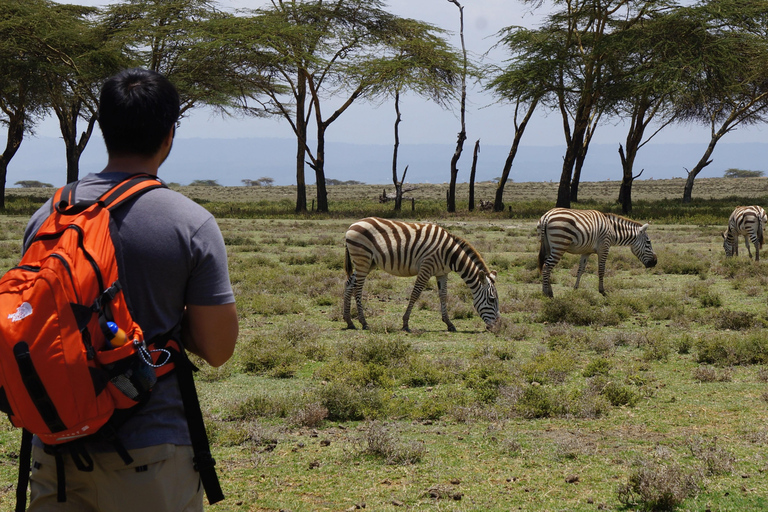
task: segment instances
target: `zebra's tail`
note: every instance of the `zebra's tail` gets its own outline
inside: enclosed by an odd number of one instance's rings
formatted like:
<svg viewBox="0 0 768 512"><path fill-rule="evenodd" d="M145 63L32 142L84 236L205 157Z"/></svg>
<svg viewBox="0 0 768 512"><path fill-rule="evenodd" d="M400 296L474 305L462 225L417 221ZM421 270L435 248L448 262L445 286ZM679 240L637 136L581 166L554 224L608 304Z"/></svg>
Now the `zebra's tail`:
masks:
<svg viewBox="0 0 768 512"><path fill-rule="evenodd" d="M549 245L547 240L546 229L546 224L542 223L538 228L540 239L540 248L538 258L538 269L541 274L544 263L549 255Z"/></svg>
<svg viewBox="0 0 768 512"><path fill-rule="evenodd" d="M760 245L758 249L762 248L764 241L764 235L763 231L765 227L765 220L762 215L758 215L758 221L757 240Z"/></svg>
<svg viewBox="0 0 768 512"><path fill-rule="evenodd" d="M345 255L344 268L346 273L348 277L351 276L353 270L352 268L352 264L350 254L348 248L349 247L345 247Z"/></svg>

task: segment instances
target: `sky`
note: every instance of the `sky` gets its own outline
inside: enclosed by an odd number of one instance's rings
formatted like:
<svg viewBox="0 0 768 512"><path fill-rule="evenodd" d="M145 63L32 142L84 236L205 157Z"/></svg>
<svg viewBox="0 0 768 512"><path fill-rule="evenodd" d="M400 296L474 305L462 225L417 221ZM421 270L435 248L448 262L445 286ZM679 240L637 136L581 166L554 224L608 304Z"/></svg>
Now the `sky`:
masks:
<svg viewBox="0 0 768 512"><path fill-rule="evenodd" d="M486 55L497 40L497 33L504 27L516 25L536 27L547 5L534 12L530 6L515 0L463 0L465 44L469 53L478 59L485 56L483 62L501 64L507 55L500 49ZM458 106L448 111L420 97L406 95L401 101L402 121L400 125L400 139L403 144L431 144L454 143L461 127ZM223 118L204 109L198 109L191 112L182 122L177 136L183 138L209 137L228 138L259 137L277 137L294 138L288 123L277 119ZM355 104L328 128L327 141L367 144L391 144L393 140L394 103L375 104L360 102ZM470 85L467 97L466 125L469 144L480 138L482 144L510 145L513 134L513 106L501 104L479 87ZM389 11L400 16L422 20L450 31L450 42L460 49L458 7L448 0L391 0L387 3ZM523 144L541 146L564 144L561 116L556 112L546 113L542 111L536 115L524 137ZM709 130L705 127L682 126L665 129L662 133L664 143L707 143ZM625 136L625 126L605 123L596 130L594 143L622 143ZM752 127L748 129L741 128L726 138L728 142L765 142L767 127ZM264 6L269 3L261 0L220 0L218 5L227 10ZM58 136L58 124L50 118L36 131L39 136ZM102 6L110 3L103 0L76 0L71 3Z"/></svg>
<svg viewBox="0 0 768 512"><path fill-rule="evenodd" d="M516 25L536 27L548 8L546 3L536 11L519 0L459 0L464 7L464 34L467 50L472 57L486 63L501 64L507 56L503 50L490 50L498 40L497 33L503 28ZM461 128L458 104L452 109L444 109L427 100L407 94L401 101L402 120L399 130L401 144L449 144L455 146L457 135ZM175 135L182 139L209 138L296 138L284 120L222 117L202 108L187 113ZM497 145L509 147L513 136L513 105L499 103L480 87L470 84L467 96L466 124L467 138L464 148L469 155L476 140L480 140L481 145ZM358 101L331 125L326 135L327 142L393 145L394 103L374 104ZM391 0L385 4L390 12L400 16L422 20L449 31L449 40L458 49L462 46L459 37L459 9L449 0ZM546 113L541 109L530 123L521 146L558 146L564 148L562 121L558 112ZM702 154L709 139L708 127L687 125L665 128L653 142L669 144L700 143ZM627 129L622 122L602 121L593 140L593 144L609 144L616 148L624 142ZM721 143L767 142L768 127L758 126L739 129L725 137ZM262 0L218 0L220 8L227 10L265 6L270 2ZM36 127L36 137L60 137L58 122L49 118ZM102 0L69 0L73 3L101 6L113 3Z"/></svg>

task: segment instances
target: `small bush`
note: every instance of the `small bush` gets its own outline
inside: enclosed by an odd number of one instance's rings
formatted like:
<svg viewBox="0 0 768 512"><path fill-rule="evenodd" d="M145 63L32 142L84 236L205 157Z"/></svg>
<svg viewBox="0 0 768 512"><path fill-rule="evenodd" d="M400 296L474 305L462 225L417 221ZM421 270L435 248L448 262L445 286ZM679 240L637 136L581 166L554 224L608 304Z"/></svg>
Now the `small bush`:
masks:
<svg viewBox="0 0 768 512"><path fill-rule="evenodd" d="M421 461L426 453L426 449L423 443L414 441L410 442L404 442L399 440L395 434L380 422L373 421L367 425L367 427L363 434L362 439L358 439L358 444L363 447L361 452L383 458L386 464L397 465L415 464Z"/></svg>
<svg viewBox="0 0 768 512"><path fill-rule="evenodd" d="M732 379L732 372L729 370L724 370L723 372L719 372L714 368L710 366L701 366L694 369L693 374L694 379L700 382L730 382Z"/></svg>
<svg viewBox="0 0 768 512"><path fill-rule="evenodd" d="M614 382L609 382L601 389L601 394L614 406L625 406L634 407L640 398L639 394L627 386Z"/></svg>
<svg viewBox="0 0 768 512"><path fill-rule="evenodd" d="M599 299L584 292L575 291L562 296L553 298L544 302L538 321L552 323L564 322L569 324L582 326L591 325L617 325L621 320L615 311L598 303Z"/></svg>
<svg viewBox="0 0 768 512"><path fill-rule="evenodd" d="M531 385L526 388L518 400L515 407L516 411L523 417L527 419L546 418L556 414L557 408L553 399L549 392L544 387Z"/></svg>
<svg viewBox="0 0 768 512"><path fill-rule="evenodd" d="M582 372L582 375L587 378L596 376L597 375L606 375L610 372L611 368L611 364L609 360L604 358L597 358L589 363Z"/></svg>
<svg viewBox="0 0 768 512"><path fill-rule="evenodd" d="M745 330L755 326L755 316L751 313L743 311L734 311L725 309L717 312L714 318L714 324L716 328L723 330Z"/></svg>
<svg viewBox="0 0 768 512"><path fill-rule="evenodd" d="M709 442L700 437L696 437L688 441L688 446L693 456L699 461L703 463L705 474L708 476L717 476L731 474L735 460L734 455L728 451L718 446L716 438Z"/></svg>
<svg viewBox="0 0 768 512"><path fill-rule="evenodd" d="M703 481L701 475L691 471L686 470L676 463L662 463L651 460L641 460L634 462L627 484L618 487L618 499L627 508L638 506L645 510L672 510L682 504L684 500L697 494Z"/></svg>
<svg viewBox="0 0 768 512"><path fill-rule="evenodd" d="M295 410L288 418L289 423L294 425L312 428L319 427L328 416L329 412L327 408L318 402L310 402Z"/></svg>
<svg viewBox="0 0 768 512"><path fill-rule="evenodd" d="M383 402L380 391L374 388L357 388L343 382L335 381L319 387L317 391L317 398L319 403L328 410L328 419L334 421L359 421L371 417L377 417L383 408Z"/></svg>
<svg viewBox="0 0 768 512"><path fill-rule="evenodd" d="M553 350L539 353L530 360L522 365L521 370L528 382L549 383L558 384L564 382L568 375L574 370L576 363L573 355L569 352L561 350Z"/></svg>

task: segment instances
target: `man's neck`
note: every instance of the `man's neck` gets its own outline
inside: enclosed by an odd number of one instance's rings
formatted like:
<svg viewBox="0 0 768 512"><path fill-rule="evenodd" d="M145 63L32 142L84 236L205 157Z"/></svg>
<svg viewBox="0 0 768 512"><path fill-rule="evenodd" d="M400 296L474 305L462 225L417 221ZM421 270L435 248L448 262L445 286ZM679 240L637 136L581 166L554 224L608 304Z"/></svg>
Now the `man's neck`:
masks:
<svg viewBox="0 0 768 512"><path fill-rule="evenodd" d="M133 155L125 155L123 156L110 156L106 166L101 172L120 172L132 174L144 173L157 176L160 163L157 158Z"/></svg>

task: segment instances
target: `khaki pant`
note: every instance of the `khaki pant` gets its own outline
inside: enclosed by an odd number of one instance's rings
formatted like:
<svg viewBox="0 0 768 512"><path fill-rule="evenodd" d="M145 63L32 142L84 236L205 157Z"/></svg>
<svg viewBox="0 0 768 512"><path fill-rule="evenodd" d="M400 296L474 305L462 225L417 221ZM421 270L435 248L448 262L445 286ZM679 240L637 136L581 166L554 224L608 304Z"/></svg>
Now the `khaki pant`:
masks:
<svg viewBox="0 0 768 512"><path fill-rule="evenodd" d="M33 447L33 467L30 480L31 500L28 512L155 512L201 512L203 508L203 491L199 476L192 466L193 451L191 446L179 446L167 444L129 451L135 462L127 466L116 453L101 453L91 454L94 461L94 472L84 472L77 469L69 456L65 454L66 503L57 503L57 482L55 458L38 447Z"/></svg>

